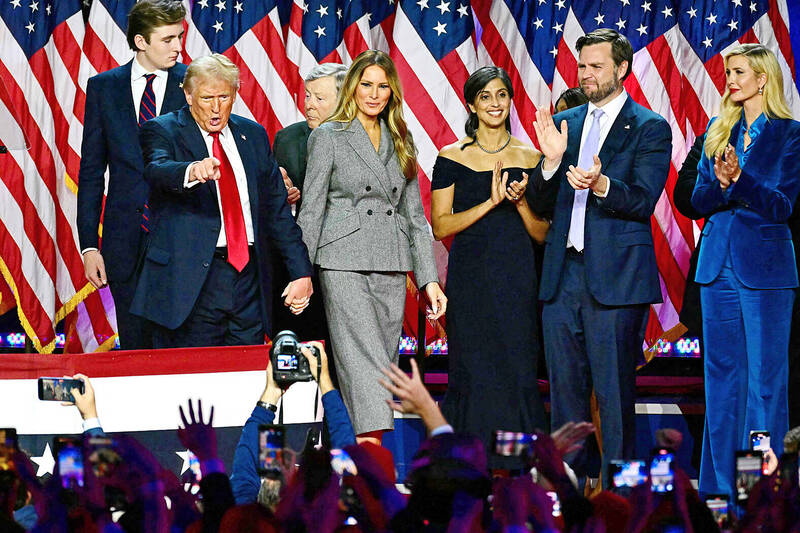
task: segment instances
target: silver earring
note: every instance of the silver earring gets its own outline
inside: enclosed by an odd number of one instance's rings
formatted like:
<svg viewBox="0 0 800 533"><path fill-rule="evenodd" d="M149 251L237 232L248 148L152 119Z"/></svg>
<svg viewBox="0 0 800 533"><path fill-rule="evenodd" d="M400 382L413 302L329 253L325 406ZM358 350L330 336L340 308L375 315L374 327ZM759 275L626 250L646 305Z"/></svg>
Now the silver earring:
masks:
<svg viewBox="0 0 800 533"><path fill-rule="evenodd" d="M759 87L758 92L759 95L762 95L763 93L763 88L761 87Z"/></svg>

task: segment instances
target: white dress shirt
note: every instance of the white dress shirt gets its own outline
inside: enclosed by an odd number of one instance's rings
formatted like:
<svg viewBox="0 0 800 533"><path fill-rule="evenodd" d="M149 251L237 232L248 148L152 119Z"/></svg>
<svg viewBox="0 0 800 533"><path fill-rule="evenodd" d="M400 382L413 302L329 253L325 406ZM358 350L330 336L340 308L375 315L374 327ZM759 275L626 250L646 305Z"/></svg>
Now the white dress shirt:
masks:
<svg viewBox="0 0 800 533"><path fill-rule="evenodd" d="M254 241L254 236L246 174L233 134L227 124L221 131L219 136L220 142L233 170L242 207L248 244L252 245ZM214 183L217 188L217 197L221 223L220 231L217 242L217 247L226 247L227 243L221 200L218 184ZM208 132L202 129L198 124L198 128L205 141L209 157L212 157L212 149L213 139ZM198 181L188 182L189 175L194 163L187 168L184 178L184 188L191 188L199 184Z"/></svg>
<svg viewBox="0 0 800 533"><path fill-rule="evenodd" d="M588 107L581 134L580 149L577 160L580 161L585 142L593 119L593 113L595 109L602 109L603 113L600 118L600 126L598 148L598 155L602 148L603 144L628 97L627 92L623 89L621 93L611 101L600 107L591 102L588 103ZM551 179L560 166L561 162L552 170L546 170L542 169L542 176L545 181ZM603 198L607 196L611 186L611 182L609 179L603 195L593 191L596 196ZM572 247L572 243L567 238L567 248Z"/></svg>
<svg viewBox="0 0 800 533"><path fill-rule="evenodd" d="M140 103L145 90L147 81L145 75L148 74L155 74L155 78L153 81L153 89L156 100L156 116L159 115L165 95L168 76L168 71L159 69L153 72L148 72L134 56L131 69L131 86L135 115L138 121Z"/></svg>

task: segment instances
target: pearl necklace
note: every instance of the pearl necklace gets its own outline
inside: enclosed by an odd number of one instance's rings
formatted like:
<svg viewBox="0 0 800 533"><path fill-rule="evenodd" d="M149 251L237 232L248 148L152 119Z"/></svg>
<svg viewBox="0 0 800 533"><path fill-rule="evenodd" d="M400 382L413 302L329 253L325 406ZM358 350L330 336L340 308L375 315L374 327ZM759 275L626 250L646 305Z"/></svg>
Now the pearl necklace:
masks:
<svg viewBox="0 0 800 533"><path fill-rule="evenodd" d="M478 147L483 151L488 154L495 154L501 151L510 143L511 136L509 132L507 139L504 144L495 150L489 150L480 144L478 140L477 135L475 137L475 141Z"/></svg>

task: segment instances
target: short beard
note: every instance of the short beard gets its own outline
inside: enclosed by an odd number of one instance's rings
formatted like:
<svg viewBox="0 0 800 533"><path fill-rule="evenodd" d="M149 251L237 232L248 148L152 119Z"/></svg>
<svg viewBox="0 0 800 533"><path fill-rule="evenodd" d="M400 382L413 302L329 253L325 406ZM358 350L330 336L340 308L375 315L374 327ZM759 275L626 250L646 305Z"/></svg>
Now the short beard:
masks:
<svg viewBox="0 0 800 533"><path fill-rule="evenodd" d="M614 72L614 80L604 85L599 85L593 93L587 93L585 89L583 90L589 101L596 104L609 96L619 89L621 81Z"/></svg>

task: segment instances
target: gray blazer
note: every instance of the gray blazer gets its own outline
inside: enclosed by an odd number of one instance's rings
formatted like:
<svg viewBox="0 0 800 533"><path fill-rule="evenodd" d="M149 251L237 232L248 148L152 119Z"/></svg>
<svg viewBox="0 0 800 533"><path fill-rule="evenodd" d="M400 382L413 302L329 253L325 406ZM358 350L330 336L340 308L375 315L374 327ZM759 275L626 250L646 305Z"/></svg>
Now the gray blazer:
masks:
<svg viewBox="0 0 800 533"><path fill-rule="evenodd" d="M313 130L308 141L308 160L303 194L304 200L297 219L312 262L325 269L359 271L413 271L419 287L438 280L432 245L432 238L423 210L417 177L409 181L403 174L396 156L391 135L385 123L381 121L381 141L377 153L360 121L356 119L349 124L328 122Z"/></svg>

